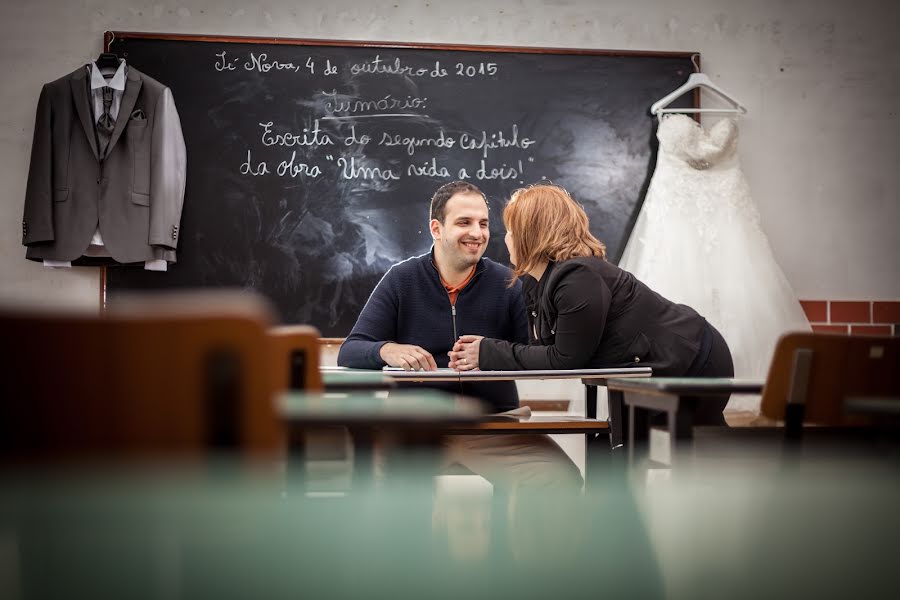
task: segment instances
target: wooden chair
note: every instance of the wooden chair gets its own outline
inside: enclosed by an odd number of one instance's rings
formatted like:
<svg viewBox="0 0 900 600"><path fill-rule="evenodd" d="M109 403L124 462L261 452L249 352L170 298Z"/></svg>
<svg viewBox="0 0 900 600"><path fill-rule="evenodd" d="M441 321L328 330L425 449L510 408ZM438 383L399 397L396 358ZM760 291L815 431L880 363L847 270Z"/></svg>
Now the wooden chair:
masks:
<svg viewBox="0 0 900 600"><path fill-rule="evenodd" d="M273 406L274 391L266 330L272 319L268 305L255 295L221 293L171 294L120 299L104 315L64 314L17 310L0 313L0 334L6 357L0 364L0 459L17 460L97 457L105 459L195 456L211 450L240 448L251 454L270 454L282 447L282 431Z"/></svg>
<svg viewBox="0 0 900 600"><path fill-rule="evenodd" d="M269 328L268 333L271 354L270 359L273 380L281 393L289 390L324 391L324 382L319 368L320 352L319 343L320 333L315 327L304 325L282 325ZM332 427L305 432L301 435L288 431L289 459L295 464L301 464L308 470L307 461L347 461L349 454L349 438L345 427ZM330 465L323 467L321 462L315 468L319 474L324 471L330 475L332 471L343 472L343 465L336 467Z"/></svg>
<svg viewBox="0 0 900 600"><path fill-rule="evenodd" d="M320 357L319 346L320 333L315 327L304 325L284 325L269 328L268 333L270 344L272 373L273 381L283 390L298 390L323 391L323 383L319 368Z"/></svg>
<svg viewBox="0 0 900 600"><path fill-rule="evenodd" d="M785 422L787 438L799 437L804 424L822 426L864 426L873 424L870 417L851 414L845 408L846 399L870 397L893 398L900 404L900 337L851 336L817 333L791 333L782 337L777 344L762 396L761 413L766 418Z"/></svg>

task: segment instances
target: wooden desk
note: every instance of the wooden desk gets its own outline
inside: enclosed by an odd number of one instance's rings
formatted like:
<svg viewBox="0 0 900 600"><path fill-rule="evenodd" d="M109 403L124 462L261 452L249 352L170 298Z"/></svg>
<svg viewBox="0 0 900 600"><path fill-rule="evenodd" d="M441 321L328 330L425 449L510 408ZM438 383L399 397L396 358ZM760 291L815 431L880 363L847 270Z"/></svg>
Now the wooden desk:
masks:
<svg viewBox="0 0 900 600"><path fill-rule="evenodd" d="M452 369L439 369L435 371L405 371L397 369L386 369L381 372L397 381L421 382L438 381L526 381L532 379L580 379L584 387L585 417L589 419L597 419L597 386L604 385L610 378L641 377L649 377L653 372L650 367L623 367L606 369L555 369L524 371L456 371ZM625 436L625 431L621 395L610 394L609 415L609 430L611 447L621 446Z"/></svg>
<svg viewBox="0 0 900 600"><path fill-rule="evenodd" d="M605 437L609 432L609 424L605 421L572 415L552 416L534 415L518 418L488 415L478 422L467 426L452 426L447 430L447 434L472 435L557 434L583 434L585 439L585 460L584 477L586 484L592 483L592 475L596 469L608 466L609 447L605 442Z"/></svg>
<svg viewBox="0 0 900 600"><path fill-rule="evenodd" d="M611 368L605 369L488 371L469 371L461 372L446 368L433 371L406 371L399 369L365 370L323 366L320 370L327 391L365 390L372 391L390 389L392 382L426 383L431 382L579 379L585 387L586 417L576 416L548 417L534 416L527 419L496 418L488 417L460 428L452 428L447 433L479 435L526 433L543 434L583 434L585 438L585 479L591 469L589 465L600 462L608 449L623 446L625 431L621 395L610 394L609 420L601 421L596 420L597 386L604 385L611 378L648 377L653 371L648 367ZM357 432L357 436L362 437L363 433Z"/></svg>
<svg viewBox="0 0 900 600"><path fill-rule="evenodd" d="M554 416L532 415L527 417L513 418L497 416L489 416L471 426L463 428L450 428L449 433L455 433L472 435L485 434L499 434L508 433L512 434L527 433L561 434L582 433L608 433L609 426L606 421L591 419L579 416Z"/></svg>
<svg viewBox="0 0 900 600"><path fill-rule="evenodd" d="M695 407L706 398L730 394L760 394L765 383L761 380L746 380L722 378L634 378L630 379L612 379L607 382L610 393L615 392L624 395L624 402L628 407L628 461L633 462L636 452L646 451L649 445L650 429L649 414L656 411L663 412L667 415L668 448L669 464L673 460L676 443L692 440L693 434L693 420Z"/></svg>
<svg viewBox="0 0 900 600"><path fill-rule="evenodd" d="M585 418L590 419L597 419L597 386L603 386L610 378L647 378L653 373L651 367L624 367L619 368L559 370L480 371L470 371L460 372L450 369L439 369L435 371L420 371L384 370L383 372L398 381L424 382L431 381L485 381L565 379L580 379L585 388ZM621 393L610 392L609 397L608 417L609 429L604 433L609 433L610 448L615 449L623 446L626 430L625 426L623 402Z"/></svg>

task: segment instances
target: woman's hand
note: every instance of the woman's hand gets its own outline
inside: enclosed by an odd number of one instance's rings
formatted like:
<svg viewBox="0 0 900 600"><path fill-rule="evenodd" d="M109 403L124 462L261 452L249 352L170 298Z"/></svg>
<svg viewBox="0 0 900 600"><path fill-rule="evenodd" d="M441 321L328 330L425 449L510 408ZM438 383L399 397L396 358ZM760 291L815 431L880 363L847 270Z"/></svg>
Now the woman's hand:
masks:
<svg viewBox="0 0 900 600"><path fill-rule="evenodd" d="M479 353L480 343L484 336L464 335L457 340L452 349L448 354L450 358L449 367L461 371L466 371L478 369L479 365Z"/></svg>

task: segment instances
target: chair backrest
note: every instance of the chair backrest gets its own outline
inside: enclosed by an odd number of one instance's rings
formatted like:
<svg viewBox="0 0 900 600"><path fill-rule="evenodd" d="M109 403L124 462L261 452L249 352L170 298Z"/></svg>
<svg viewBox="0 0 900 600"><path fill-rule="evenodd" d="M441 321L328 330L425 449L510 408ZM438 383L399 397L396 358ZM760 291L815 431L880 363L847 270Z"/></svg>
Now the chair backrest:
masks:
<svg viewBox="0 0 900 600"><path fill-rule="evenodd" d="M97 456L115 458L202 455L207 451L228 448L266 454L278 450L283 440L273 401L274 387L269 368L266 329L271 322L268 304L252 294L177 294L120 300L104 316L13 311L0 314L0 337L6 358L0 364L0 452L6 460Z"/></svg>
<svg viewBox="0 0 900 600"><path fill-rule="evenodd" d="M323 384L319 368L320 356L319 341L320 333L315 327L304 325L284 325L269 328L268 335L272 355L270 360L273 380L281 390L299 390L322 391Z"/></svg>
<svg viewBox="0 0 900 600"><path fill-rule="evenodd" d="M844 408L845 399L856 396L900 397L900 337L851 336L819 333L790 333L783 336L777 344L762 396L761 413L770 419L783 420L793 407L801 410L804 423L832 426L864 425L870 422L864 417L848 415Z"/></svg>

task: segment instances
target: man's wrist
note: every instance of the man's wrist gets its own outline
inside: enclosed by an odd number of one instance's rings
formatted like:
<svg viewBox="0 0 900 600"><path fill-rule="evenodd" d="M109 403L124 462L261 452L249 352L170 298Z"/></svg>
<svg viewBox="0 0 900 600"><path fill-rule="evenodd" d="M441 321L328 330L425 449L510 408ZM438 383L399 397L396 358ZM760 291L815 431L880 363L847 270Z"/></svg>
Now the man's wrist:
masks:
<svg viewBox="0 0 900 600"><path fill-rule="evenodd" d="M383 363L387 364L388 362L384 355L385 347L389 350L388 346L396 343L393 342L383 342L377 349L376 353L378 357Z"/></svg>

